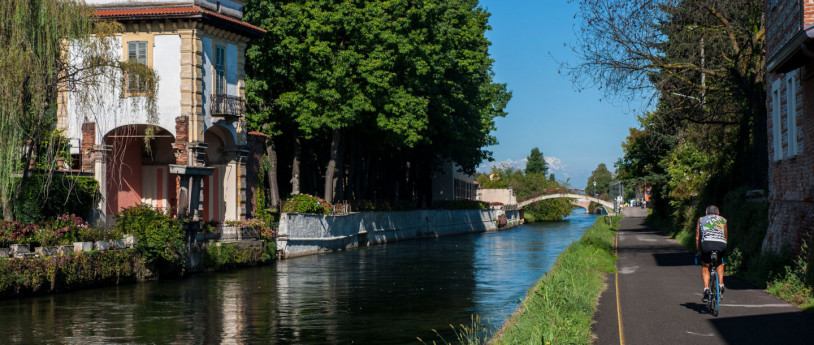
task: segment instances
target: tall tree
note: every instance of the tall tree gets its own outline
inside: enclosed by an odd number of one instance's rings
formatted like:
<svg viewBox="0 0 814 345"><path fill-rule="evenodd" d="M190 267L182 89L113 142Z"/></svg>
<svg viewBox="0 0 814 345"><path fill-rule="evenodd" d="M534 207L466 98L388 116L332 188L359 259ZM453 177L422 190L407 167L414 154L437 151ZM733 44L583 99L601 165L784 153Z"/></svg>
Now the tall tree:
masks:
<svg viewBox="0 0 814 345"><path fill-rule="evenodd" d="M324 162L324 199L331 200L342 193L343 182L361 181L353 189L362 193L360 185L375 184L375 188L392 188L395 177L415 184L428 177L441 161L452 160L468 173L491 154L484 148L497 142L489 132L494 129L494 117L505 116L504 108L510 96L504 85L493 82L486 32L488 15L474 0L437 1L433 0L337 1L249 0L246 4L246 19L268 30L267 34L248 49L247 90L251 110L250 125L277 137L285 136L285 132L294 132L305 144L309 142L317 149L317 162ZM344 160L346 147L353 148L348 160ZM398 188L381 194L399 195ZM394 173L409 166L408 174Z"/></svg>
<svg viewBox="0 0 814 345"><path fill-rule="evenodd" d="M589 191L598 197L603 199L608 197L608 192L610 187L610 183L613 179L611 172L607 168L607 167L604 163L600 163L597 168L593 171L591 175L587 181L586 191Z"/></svg>
<svg viewBox="0 0 814 345"><path fill-rule="evenodd" d="M711 152L722 149L715 141L728 143L727 151L734 152L733 166L737 172L730 179L736 183L765 188L767 167L765 109L763 0L578 0L581 40L573 49L583 58L580 64L569 67L574 80L581 85L592 84L600 86L611 96L632 97L645 90L651 90L658 99L659 114L683 130L699 133L708 137L696 142L696 148Z"/></svg>
<svg viewBox="0 0 814 345"><path fill-rule="evenodd" d="M539 148L536 147L531 150L530 154L527 158L527 164L525 170L526 175L531 174L539 173L545 175L548 170L547 164L542 153L540 152Z"/></svg>
<svg viewBox="0 0 814 345"><path fill-rule="evenodd" d="M121 53L113 36L122 30L118 23L96 22L93 10L82 2L70 0L0 0L0 42L5 48L0 51L0 109L0 170L0 195L4 219L13 218L10 202L28 176L32 160L39 159L46 166L54 167L53 161L58 157L54 153L63 141L56 130L57 100L60 92L72 92L78 104L94 105L112 87L121 87L123 74L138 79L144 86L150 120L155 121L155 105L156 77L152 69L136 62L121 61Z"/></svg>

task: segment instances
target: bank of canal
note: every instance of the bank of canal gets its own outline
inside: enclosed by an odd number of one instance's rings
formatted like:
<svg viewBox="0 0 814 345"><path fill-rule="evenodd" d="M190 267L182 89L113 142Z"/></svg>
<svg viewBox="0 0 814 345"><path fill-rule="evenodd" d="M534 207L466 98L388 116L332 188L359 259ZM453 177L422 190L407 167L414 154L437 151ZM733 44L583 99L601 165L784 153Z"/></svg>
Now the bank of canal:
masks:
<svg viewBox="0 0 814 345"><path fill-rule="evenodd" d="M509 317L527 291L553 264L561 252L595 222L596 216L576 212L564 221L525 225L504 231L400 242L333 253L283 260L269 266L194 276L178 281L162 281L15 300L0 301L0 311L5 322L0 323L0 338L5 343L33 344L44 343L204 343L321 344L415 344L417 335L426 341L437 339L432 330L447 331L450 324L468 323L472 314L477 314L497 329Z"/></svg>

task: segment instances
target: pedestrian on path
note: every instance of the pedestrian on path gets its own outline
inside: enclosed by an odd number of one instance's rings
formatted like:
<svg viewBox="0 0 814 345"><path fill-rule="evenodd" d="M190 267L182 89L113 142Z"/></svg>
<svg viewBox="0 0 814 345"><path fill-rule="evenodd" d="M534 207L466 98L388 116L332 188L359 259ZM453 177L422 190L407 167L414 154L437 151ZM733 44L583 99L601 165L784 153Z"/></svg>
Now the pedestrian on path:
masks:
<svg viewBox="0 0 814 345"><path fill-rule="evenodd" d="M697 252L701 259L703 267L702 272L702 277L704 285L703 302L707 301L709 294L710 275L709 270L711 263L711 251L718 251L719 255L716 261L719 280L718 282L721 293L724 291L724 284L723 279L724 271L724 267L722 258L725 252L728 238L727 220L719 215L719 210L715 205L711 205L706 208L704 217L699 218L696 230L696 244Z"/></svg>

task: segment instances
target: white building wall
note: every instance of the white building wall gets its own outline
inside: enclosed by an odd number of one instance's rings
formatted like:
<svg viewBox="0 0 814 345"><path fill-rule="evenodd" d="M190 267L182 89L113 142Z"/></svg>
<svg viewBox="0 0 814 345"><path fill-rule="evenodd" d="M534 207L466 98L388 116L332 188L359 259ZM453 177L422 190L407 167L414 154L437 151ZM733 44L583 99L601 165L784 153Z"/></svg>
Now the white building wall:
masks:
<svg viewBox="0 0 814 345"><path fill-rule="evenodd" d="M507 188L505 189L478 189L477 194L477 200L487 202L499 202L505 205L517 205L516 197L512 189Z"/></svg>
<svg viewBox="0 0 814 345"><path fill-rule="evenodd" d="M85 122L96 122L97 126L96 144L101 144L105 134L118 127L133 124L145 124L152 123L148 120L146 108L146 99L142 97L130 97L122 98L121 73L113 72L108 77L115 85L106 86L99 89L94 96L83 100L73 93L69 94L67 103L68 129L66 135L71 139L82 139L81 125ZM158 120L155 124L168 131L175 137L175 118L181 114L181 107L180 103L181 93L180 87L181 81L181 40L180 35L155 35L153 51L153 67L159 79L156 104ZM116 37L113 49L117 52L123 51L120 37ZM76 49L72 47L72 61L81 62L82 57L77 56Z"/></svg>

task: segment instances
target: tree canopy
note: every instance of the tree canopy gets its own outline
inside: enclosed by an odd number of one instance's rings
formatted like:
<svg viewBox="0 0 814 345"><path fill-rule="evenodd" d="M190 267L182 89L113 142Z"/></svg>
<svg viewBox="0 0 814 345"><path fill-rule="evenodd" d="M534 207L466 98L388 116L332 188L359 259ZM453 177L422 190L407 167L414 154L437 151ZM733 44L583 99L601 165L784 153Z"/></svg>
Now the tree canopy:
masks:
<svg viewBox="0 0 814 345"><path fill-rule="evenodd" d="M527 163L525 171L526 174L539 173L545 175L548 171L548 167L544 157L538 148L536 147L532 149L530 154L527 158Z"/></svg>
<svg viewBox="0 0 814 345"><path fill-rule="evenodd" d="M152 70L140 64L121 60L121 52L112 48L116 46L112 36L122 29L118 23L96 21L93 10L82 2L67 0L0 0L0 43L5 48L0 50L0 108L0 176L0 198L2 202L4 219L12 218L10 202L25 182L31 167L54 170L57 158L68 158L65 149L67 144L56 129L57 117L57 100L60 92L72 92L77 99L90 103L94 97L101 97L99 90L112 85L121 85L121 74L137 76L144 82L147 105L154 105L156 76ZM42 192L46 198L47 182ZM154 115L154 106L147 111Z"/></svg>
<svg viewBox="0 0 814 345"><path fill-rule="evenodd" d="M586 193L592 194L602 199L608 199L609 195L611 181L613 181L613 176L604 163L600 163L587 180Z"/></svg>
<svg viewBox="0 0 814 345"><path fill-rule="evenodd" d="M303 164L316 168L328 167L321 176L298 176L299 170L281 173L280 181L302 179L304 190L316 191L320 180L326 181L325 197L330 201L329 194L352 199L379 197L406 198L428 192L426 179L440 162L451 161L470 174L480 162L492 156L485 147L496 144L494 118L506 115L504 109L511 95L504 84L493 82L492 60L488 53L489 42L486 38L489 14L473 0L438 1L434 0L335 1L331 0L249 0L245 8L245 20L269 30L264 38L251 43L247 51L247 96L249 103L249 126L272 136L280 148L299 153L296 157L281 157L280 166Z"/></svg>
<svg viewBox="0 0 814 345"><path fill-rule="evenodd" d="M575 47L583 59L569 70L579 85L591 84L601 86L608 94L628 98L637 93L653 94L652 110L639 116L640 128L632 129L623 146L625 156L617 162L618 175L627 185L650 186L652 203L660 216L675 218L669 223L682 224L692 221L699 203L720 203L727 192L740 188L761 189L767 187L768 158L766 136L765 75L763 0L579 0L579 17L585 24L580 26L581 40Z"/></svg>

